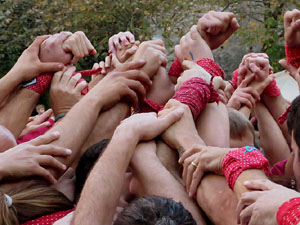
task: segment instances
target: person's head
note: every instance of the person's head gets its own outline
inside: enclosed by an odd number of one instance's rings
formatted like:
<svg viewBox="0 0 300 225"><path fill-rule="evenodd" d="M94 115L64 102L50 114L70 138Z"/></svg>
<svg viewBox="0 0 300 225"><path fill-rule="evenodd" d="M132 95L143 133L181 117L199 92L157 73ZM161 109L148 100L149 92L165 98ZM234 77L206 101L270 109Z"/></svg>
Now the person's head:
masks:
<svg viewBox="0 0 300 225"><path fill-rule="evenodd" d="M293 169L297 183L297 189L300 190L300 154L299 150L300 142L300 96L298 96L292 103L291 108L288 114L287 123L288 128L289 132L291 135L291 147L293 151L294 157Z"/></svg>
<svg viewBox="0 0 300 225"><path fill-rule="evenodd" d="M245 146L254 146L255 138L254 128L250 121L240 112L236 110L228 108L228 112L230 125L230 147L233 148L239 148Z"/></svg>
<svg viewBox="0 0 300 225"><path fill-rule="evenodd" d="M146 197L138 198L132 202L120 213L118 217L114 223L114 225L162 225L197 225L191 214L186 210L182 204L171 199L162 197L154 196L148 196Z"/></svg>
<svg viewBox="0 0 300 225"><path fill-rule="evenodd" d="M23 182L19 185L17 185L12 188L7 190L3 188L0 192L0 225L16 225L47 215L57 212L74 208L73 203L61 193L47 184L43 183L40 181L30 181L26 182Z"/></svg>
<svg viewBox="0 0 300 225"><path fill-rule="evenodd" d="M0 152L3 152L7 150L16 146L17 144L16 140L14 136L8 129L1 125L0 126Z"/></svg>
<svg viewBox="0 0 300 225"><path fill-rule="evenodd" d="M75 202L78 202L80 195L86 180L90 172L100 156L109 143L109 139L104 139L104 140L89 147L81 157L76 169L75 176L76 174L75 189Z"/></svg>
<svg viewBox="0 0 300 225"><path fill-rule="evenodd" d="M36 111L38 114L39 115L40 115L45 112L45 106L42 104L38 104L36 107Z"/></svg>

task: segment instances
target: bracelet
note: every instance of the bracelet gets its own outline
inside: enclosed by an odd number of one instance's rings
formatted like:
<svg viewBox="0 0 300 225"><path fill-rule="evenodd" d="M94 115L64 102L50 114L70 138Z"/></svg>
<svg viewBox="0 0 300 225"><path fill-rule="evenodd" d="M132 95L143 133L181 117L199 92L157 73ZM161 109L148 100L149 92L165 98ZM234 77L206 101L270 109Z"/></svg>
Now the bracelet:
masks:
<svg viewBox="0 0 300 225"><path fill-rule="evenodd" d="M249 146L245 146L245 147L235 150L228 152L225 157L222 163L222 168L223 174L224 174L230 188L233 189L236 181L239 175L244 171L250 169L263 169L267 176L270 174L269 171L269 163L268 161L264 156L257 148Z"/></svg>
<svg viewBox="0 0 300 225"><path fill-rule="evenodd" d="M62 113L60 114L55 118L55 122L56 122L62 118L66 115L66 113Z"/></svg>
<svg viewBox="0 0 300 225"><path fill-rule="evenodd" d="M300 220L300 199L299 197L297 198L293 198L286 202L281 205L278 210L276 216L278 224L279 225L297 225L297 224Z"/></svg>

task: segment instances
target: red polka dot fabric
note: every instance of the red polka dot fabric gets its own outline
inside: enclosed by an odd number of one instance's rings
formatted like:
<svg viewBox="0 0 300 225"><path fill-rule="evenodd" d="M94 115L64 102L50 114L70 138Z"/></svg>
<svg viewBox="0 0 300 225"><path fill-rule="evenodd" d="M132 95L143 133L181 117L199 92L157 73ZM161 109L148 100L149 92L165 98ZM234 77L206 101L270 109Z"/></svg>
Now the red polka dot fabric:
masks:
<svg viewBox="0 0 300 225"><path fill-rule="evenodd" d="M194 77L184 82L174 95L173 98L185 104L190 108L194 118L195 119L197 118L208 102L209 103L219 101L219 95L214 89L212 85L207 83L204 79L198 77Z"/></svg>
<svg viewBox="0 0 300 225"><path fill-rule="evenodd" d="M269 169L269 163L268 161L260 151L254 147L249 146L245 146L245 147L235 150L228 152L224 159L222 163L222 169L229 186L232 190L234 187L234 185L239 175L244 171L250 169L259 169L264 170L264 172L268 175L270 174Z"/></svg>
<svg viewBox="0 0 300 225"><path fill-rule="evenodd" d="M300 48L289 48L286 44L285 46L285 50L287 61L294 66L298 68L300 67Z"/></svg>
<svg viewBox="0 0 300 225"><path fill-rule="evenodd" d="M277 212L276 216L278 224L279 225L297 225L300 220L300 199L299 197L297 198L293 198L286 202L281 205Z"/></svg>
<svg viewBox="0 0 300 225"><path fill-rule="evenodd" d="M36 83L28 86L26 88L30 90L34 91L40 94L43 94L46 90L50 84L52 79L52 74L50 73L43 73L45 74L41 74L36 77Z"/></svg>
<svg viewBox="0 0 300 225"><path fill-rule="evenodd" d="M205 58L202 59L196 62L198 65L202 67L209 73L213 76L221 76L224 80L225 76L225 72L222 69L216 62L211 59ZM169 76L174 76L178 78L183 71L182 65L181 64L177 57L174 62L172 64L168 72Z"/></svg>
<svg viewBox="0 0 300 225"><path fill-rule="evenodd" d="M22 224L23 225L51 225L58 220L64 217L73 211L75 210L73 209L69 210L68 210L55 213L45 216L39 218Z"/></svg>
<svg viewBox="0 0 300 225"><path fill-rule="evenodd" d="M139 106L138 112L141 113L154 112L158 113L159 111L163 109L164 106L157 103L149 99L143 99L145 100L141 102Z"/></svg>

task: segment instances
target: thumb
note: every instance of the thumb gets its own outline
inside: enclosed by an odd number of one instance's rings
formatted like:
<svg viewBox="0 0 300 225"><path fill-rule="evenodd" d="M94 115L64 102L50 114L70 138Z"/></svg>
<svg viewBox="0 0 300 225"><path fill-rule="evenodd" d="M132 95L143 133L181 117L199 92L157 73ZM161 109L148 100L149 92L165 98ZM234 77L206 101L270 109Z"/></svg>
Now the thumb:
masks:
<svg viewBox="0 0 300 225"><path fill-rule="evenodd" d="M298 19L292 26L292 30L295 32L300 31L300 19Z"/></svg>
<svg viewBox="0 0 300 225"><path fill-rule="evenodd" d="M280 60L279 62L290 74L294 79L297 72L297 68L292 65L291 64L286 61L288 60Z"/></svg>
<svg viewBox="0 0 300 225"><path fill-rule="evenodd" d="M184 70L187 70L192 69L198 66L195 62L187 60L185 60L182 62L182 66Z"/></svg>
<svg viewBox="0 0 300 225"><path fill-rule="evenodd" d="M184 109L182 108L178 108L174 110L169 112L169 113L162 117L158 118L160 121L159 123L160 125L161 133L171 126L174 123L180 120L181 118L184 114Z"/></svg>
<svg viewBox="0 0 300 225"><path fill-rule="evenodd" d="M55 72L60 71L64 69L64 65L61 63L54 62L51 62L47 63L41 63L41 65L39 67L39 73L51 72Z"/></svg>
<svg viewBox="0 0 300 225"><path fill-rule="evenodd" d="M278 187L278 185L274 183L267 179L257 179L255 180L245 181L244 184L245 187L251 190L260 190L264 191L274 189Z"/></svg>

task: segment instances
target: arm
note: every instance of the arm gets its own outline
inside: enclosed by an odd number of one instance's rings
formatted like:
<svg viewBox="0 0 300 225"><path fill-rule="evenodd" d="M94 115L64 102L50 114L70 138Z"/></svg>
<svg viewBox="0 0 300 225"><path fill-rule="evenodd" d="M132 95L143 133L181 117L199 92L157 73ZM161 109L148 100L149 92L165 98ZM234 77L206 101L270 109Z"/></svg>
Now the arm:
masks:
<svg viewBox="0 0 300 225"><path fill-rule="evenodd" d="M258 127L260 134L260 142L263 149L271 165L275 163L283 160L288 158L290 154L290 149L277 123L272 116L266 107L261 103L256 103L256 107L254 109L254 115L258 122Z"/></svg>
<svg viewBox="0 0 300 225"><path fill-rule="evenodd" d="M161 197L171 198L174 200L183 204L185 208L189 210L198 224L205 224L205 220L203 218L198 207L192 199L188 195L183 185L172 176L172 175L163 165L156 154L156 147L155 142L149 142L145 143L141 143L139 144L131 162L132 162L132 166L134 179L137 179L140 189L143 189L138 194L139 197L148 195L163 196Z"/></svg>
<svg viewBox="0 0 300 225"><path fill-rule="evenodd" d="M123 121L119 127L117 128L109 145L93 169L87 180L80 198L73 222L73 224L100 224L109 225L111 224L116 207L119 200L125 173L139 140L151 140L163 131L168 128L171 124L180 119L182 115L182 111L176 110L159 119L155 113L136 114ZM98 184L100 183L107 184L99 190Z"/></svg>

